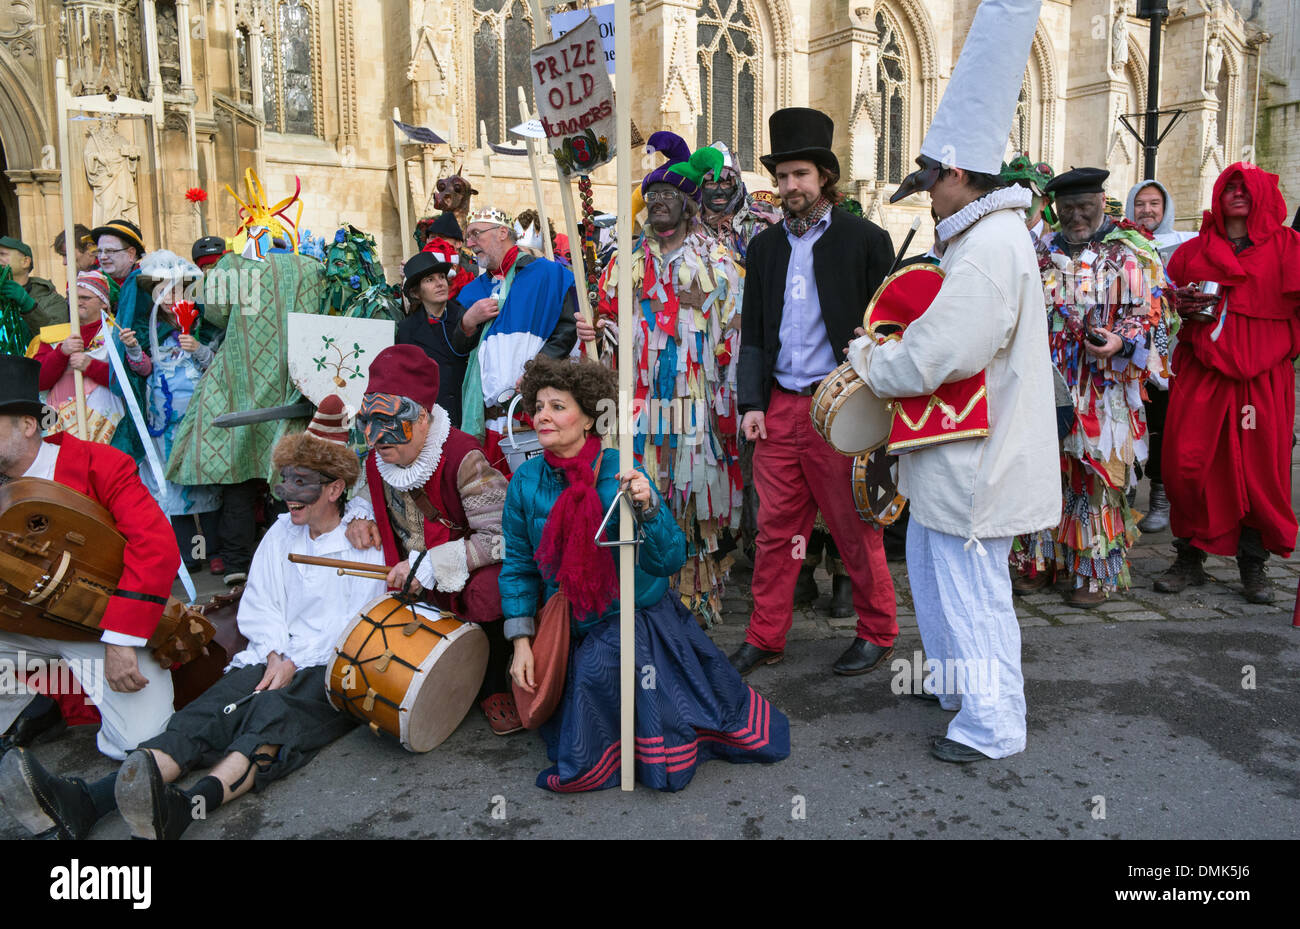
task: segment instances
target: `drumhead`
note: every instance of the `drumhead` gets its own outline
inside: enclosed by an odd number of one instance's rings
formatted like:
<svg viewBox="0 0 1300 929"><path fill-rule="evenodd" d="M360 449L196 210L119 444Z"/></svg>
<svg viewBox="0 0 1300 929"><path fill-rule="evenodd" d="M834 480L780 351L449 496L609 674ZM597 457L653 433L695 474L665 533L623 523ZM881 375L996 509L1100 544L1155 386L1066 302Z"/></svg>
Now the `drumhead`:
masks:
<svg viewBox="0 0 1300 929"><path fill-rule="evenodd" d="M889 401L879 398L863 382L859 382L855 390L839 398L839 402L827 417L828 433L826 437L830 445L842 454L855 456L875 449L887 443L892 423L892 409Z"/></svg>
<svg viewBox="0 0 1300 929"><path fill-rule="evenodd" d="M451 735L467 715L482 684L487 665L489 648L486 635L480 627L471 623L464 623L439 643L420 665L420 673L407 690L401 705L401 744L411 752L420 753L430 751Z"/></svg>

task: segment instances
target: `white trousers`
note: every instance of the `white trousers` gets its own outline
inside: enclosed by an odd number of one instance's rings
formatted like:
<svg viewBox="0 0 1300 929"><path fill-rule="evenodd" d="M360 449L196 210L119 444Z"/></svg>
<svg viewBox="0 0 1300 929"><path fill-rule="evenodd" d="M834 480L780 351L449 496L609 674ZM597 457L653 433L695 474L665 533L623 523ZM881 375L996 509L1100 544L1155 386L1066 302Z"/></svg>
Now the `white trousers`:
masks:
<svg viewBox="0 0 1300 929"><path fill-rule="evenodd" d="M101 714L102 722L97 738L98 749L108 757L121 761L140 743L161 733L172 714L174 696L171 672L159 665L148 648L136 648L139 671L150 683L135 693L121 693L110 690L104 675L104 643L60 641L0 631L0 732L6 731L35 695L17 682L17 671L25 671L29 680L36 673L43 674L48 682L62 684L61 690L68 691L71 678L92 699ZM60 659L67 661L66 669L57 665Z"/></svg>
<svg viewBox="0 0 1300 929"><path fill-rule="evenodd" d="M1026 714L1021 667L1021 634L1013 606L1011 580L1007 566L1012 537L985 539L967 549L965 539L928 529L914 518L909 521L907 536L907 569L920 633L927 658L927 671L934 671L933 689L945 709L960 709L949 725L947 737L998 759L1023 751L1026 744Z"/></svg>

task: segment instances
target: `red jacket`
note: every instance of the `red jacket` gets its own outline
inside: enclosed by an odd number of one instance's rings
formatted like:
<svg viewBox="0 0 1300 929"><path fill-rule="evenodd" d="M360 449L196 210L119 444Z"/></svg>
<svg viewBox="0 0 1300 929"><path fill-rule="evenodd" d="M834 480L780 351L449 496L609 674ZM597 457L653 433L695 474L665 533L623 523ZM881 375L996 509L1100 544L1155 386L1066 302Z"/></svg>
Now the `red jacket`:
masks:
<svg viewBox="0 0 1300 929"><path fill-rule="evenodd" d="M179 568L180 554L171 524L139 478L135 462L130 456L108 445L83 441L64 431L47 437L43 440L60 447L54 474L55 481L94 499L109 511L120 534L126 539L123 573L101 621L100 629L148 639L156 629Z"/></svg>

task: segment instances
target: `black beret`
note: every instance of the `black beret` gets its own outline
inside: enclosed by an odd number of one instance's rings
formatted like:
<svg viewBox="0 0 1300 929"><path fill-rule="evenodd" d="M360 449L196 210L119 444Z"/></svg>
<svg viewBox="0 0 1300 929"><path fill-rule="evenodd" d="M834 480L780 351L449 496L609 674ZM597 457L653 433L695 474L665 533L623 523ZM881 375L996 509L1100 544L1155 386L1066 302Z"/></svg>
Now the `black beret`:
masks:
<svg viewBox="0 0 1300 929"><path fill-rule="evenodd" d="M1110 175L1108 170L1090 167L1073 169L1057 175L1043 187L1044 192L1058 197L1089 193L1104 193L1104 183Z"/></svg>

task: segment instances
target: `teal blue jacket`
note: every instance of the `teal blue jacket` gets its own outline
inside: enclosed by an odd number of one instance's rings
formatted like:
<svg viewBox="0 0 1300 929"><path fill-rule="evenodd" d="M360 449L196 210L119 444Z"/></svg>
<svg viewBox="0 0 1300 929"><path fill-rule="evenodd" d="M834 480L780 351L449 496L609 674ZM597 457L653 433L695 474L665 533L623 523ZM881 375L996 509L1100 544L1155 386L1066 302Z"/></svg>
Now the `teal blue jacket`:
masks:
<svg viewBox="0 0 1300 929"><path fill-rule="evenodd" d="M561 471L553 468L540 455L526 461L510 478L502 519L505 553L499 582L506 637L514 638L535 633L534 619L543 604L559 588L555 581L544 579L535 558L547 518L567 483ZM635 604L638 609L652 606L665 596L669 587L668 578L682 568L686 558L686 538L651 482L658 504L652 516L641 521L643 536L635 572ZM603 456L596 484L603 510L607 510L618 491L618 454L612 449ZM608 618L617 621L620 603L616 598L602 616L574 616L577 631L581 632ZM616 512L606 529L606 540L618 540L620 512ZM608 548L609 557L616 557L617 548Z"/></svg>

